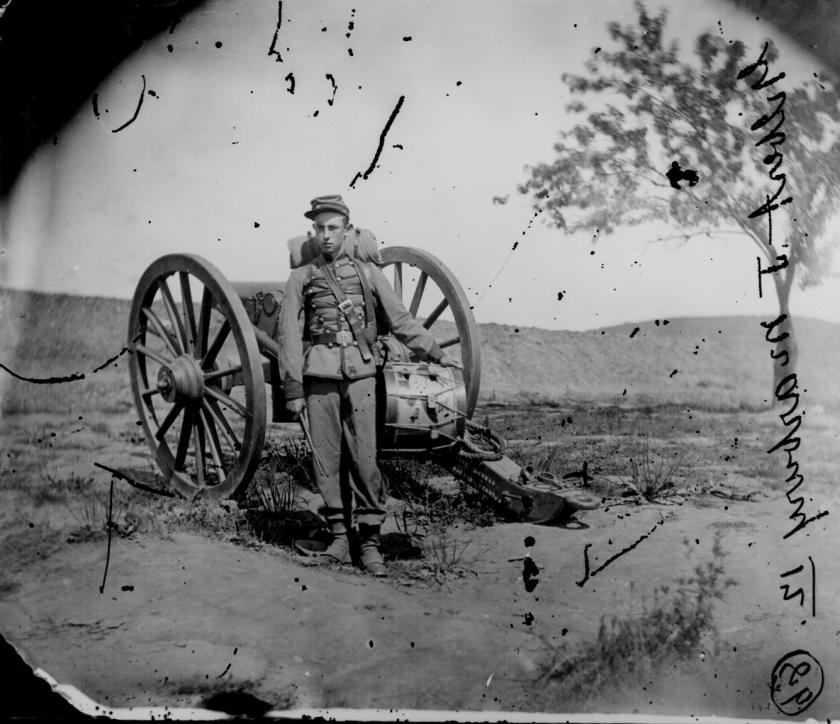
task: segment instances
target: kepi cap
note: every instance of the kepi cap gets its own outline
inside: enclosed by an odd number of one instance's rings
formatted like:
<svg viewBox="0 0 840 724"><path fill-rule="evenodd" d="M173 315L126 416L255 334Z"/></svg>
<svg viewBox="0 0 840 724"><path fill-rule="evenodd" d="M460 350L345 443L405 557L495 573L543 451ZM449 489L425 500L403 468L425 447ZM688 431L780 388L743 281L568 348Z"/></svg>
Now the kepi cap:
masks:
<svg viewBox="0 0 840 724"><path fill-rule="evenodd" d="M311 204L311 210L304 212L304 217L314 220L317 214L328 211L339 213L349 218L349 209L340 195L326 195L312 199Z"/></svg>

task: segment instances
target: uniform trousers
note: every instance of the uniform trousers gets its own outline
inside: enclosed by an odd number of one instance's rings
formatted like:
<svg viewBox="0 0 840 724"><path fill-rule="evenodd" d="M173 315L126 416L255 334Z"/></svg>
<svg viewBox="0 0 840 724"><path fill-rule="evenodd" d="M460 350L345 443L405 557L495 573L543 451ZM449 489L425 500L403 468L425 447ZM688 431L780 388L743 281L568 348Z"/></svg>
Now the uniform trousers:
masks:
<svg viewBox="0 0 840 724"><path fill-rule="evenodd" d="M360 525L381 525L385 517L385 500L382 477L377 462L375 377L352 380L305 377L304 390L312 440L318 460L314 461L316 481L325 503L323 514L330 524L342 522Z"/></svg>

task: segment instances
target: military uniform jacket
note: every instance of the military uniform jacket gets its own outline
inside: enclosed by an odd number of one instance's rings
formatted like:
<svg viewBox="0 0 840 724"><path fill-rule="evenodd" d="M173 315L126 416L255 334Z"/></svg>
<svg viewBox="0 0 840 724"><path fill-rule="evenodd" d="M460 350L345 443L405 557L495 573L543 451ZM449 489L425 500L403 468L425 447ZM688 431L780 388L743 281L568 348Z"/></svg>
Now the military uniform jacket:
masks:
<svg viewBox="0 0 840 724"><path fill-rule="evenodd" d="M338 308L338 302L327 284L322 269L324 265L330 263L341 290L353 304L357 314L366 326L368 342L372 342L376 335L376 311L366 309L362 284L356 270L365 276L381 316L395 336L421 359L439 360L444 353L434 338L406 309L379 268L373 263L350 259L342 250L331 263L321 254L311 262L292 270L284 291L278 337L280 348L280 366L284 373L285 398L292 399L303 397L303 378L358 379L374 376L376 372L375 359L365 362L344 315ZM346 342L319 343L319 336L330 338L341 331ZM312 342L304 354L303 341L305 335Z"/></svg>

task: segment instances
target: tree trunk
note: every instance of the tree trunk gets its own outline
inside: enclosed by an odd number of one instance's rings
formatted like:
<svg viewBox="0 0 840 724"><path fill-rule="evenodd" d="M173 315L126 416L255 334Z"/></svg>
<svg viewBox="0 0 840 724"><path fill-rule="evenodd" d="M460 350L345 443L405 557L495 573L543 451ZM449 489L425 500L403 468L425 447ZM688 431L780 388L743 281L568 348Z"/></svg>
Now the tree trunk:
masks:
<svg viewBox="0 0 840 724"><path fill-rule="evenodd" d="M775 343L775 348L772 355L774 367L773 380L773 389L771 403L776 405L777 399L776 392L782 380L791 375L795 375L798 367L798 347L795 337L793 323L789 309L789 299L791 288L792 274L790 269L789 273L790 279L778 280L776 284L780 312L778 322L772 329L773 337L768 329L767 340Z"/></svg>

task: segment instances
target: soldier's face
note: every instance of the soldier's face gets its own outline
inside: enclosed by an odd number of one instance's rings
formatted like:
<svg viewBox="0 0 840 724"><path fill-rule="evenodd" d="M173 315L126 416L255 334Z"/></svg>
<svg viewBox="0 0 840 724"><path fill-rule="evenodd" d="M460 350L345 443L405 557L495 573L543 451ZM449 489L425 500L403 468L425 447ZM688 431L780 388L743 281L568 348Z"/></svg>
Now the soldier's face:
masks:
<svg viewBox="0 0 840 724"><path fill-rule="evenodd" d="M341 249L343 243L346 226L345 218L341 215L334 212L324 212L319 214L315 217L313 226L317 240L318 240L321 252L328 256L335 256Z"/></svg>

